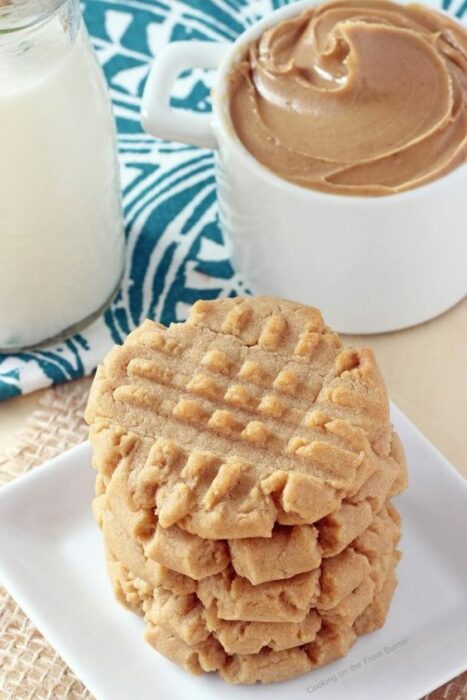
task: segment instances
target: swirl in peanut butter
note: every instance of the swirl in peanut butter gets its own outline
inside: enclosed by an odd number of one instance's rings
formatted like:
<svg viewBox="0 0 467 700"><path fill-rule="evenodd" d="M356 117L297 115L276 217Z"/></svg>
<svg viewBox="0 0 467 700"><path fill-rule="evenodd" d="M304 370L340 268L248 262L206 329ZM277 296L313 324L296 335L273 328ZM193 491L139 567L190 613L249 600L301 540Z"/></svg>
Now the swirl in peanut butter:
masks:
<svg viewBox="0 0 467 700"><path fill-rule="evenodd" d="M228 87L231 119L239 139L254 157L281 177L305 187L335 193L357 195L383 195L410 189L440 177L465 162L467 155L467 30L444 15L417 5L400 5L384 0L343 0L324 4L282 22L265 31L231 70Z"/></svg>

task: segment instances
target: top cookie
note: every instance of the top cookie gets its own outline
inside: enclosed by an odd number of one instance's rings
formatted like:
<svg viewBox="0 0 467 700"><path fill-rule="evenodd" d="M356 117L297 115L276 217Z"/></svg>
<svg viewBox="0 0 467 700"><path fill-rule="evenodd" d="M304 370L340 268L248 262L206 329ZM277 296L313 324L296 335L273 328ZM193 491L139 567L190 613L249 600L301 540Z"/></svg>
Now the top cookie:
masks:
<svg viewBox="0 0 467 700"><path fill-rule="evenodd" d="M215 539L271 536L274 524L311 524L338 509L343 499L352 498L375 474L394 469L395 452L391 447L388 398L382 378L371 350L343 348L339 337L325 326L319 310L279 299L260 297L196 302L186 323L165 326L149 321L129 335L123 346L113 348L98 369L85 415L91 429L95 465L106 482L119 464L127 462L134 508L153 509L161 528L176 526L201 537ZM398 449L398 459L403 460L403 453Z"/></svg>

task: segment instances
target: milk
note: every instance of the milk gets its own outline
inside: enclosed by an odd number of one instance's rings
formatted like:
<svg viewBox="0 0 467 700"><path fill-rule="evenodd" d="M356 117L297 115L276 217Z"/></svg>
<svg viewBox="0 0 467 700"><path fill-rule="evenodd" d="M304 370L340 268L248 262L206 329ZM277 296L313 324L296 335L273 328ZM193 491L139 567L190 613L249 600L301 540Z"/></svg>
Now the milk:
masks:
<svg viewBox="0 0 467 700"><path fill-rule="evenodd" d="M123 264L123 233L114 123L102 73L90 46L86 30L81 24L72 42L58 18L49 23L42 47L32 58L26 54L0 58L0 346L4 350L29 346L57 335L91 316L107 303L118 284Z"/></svg>

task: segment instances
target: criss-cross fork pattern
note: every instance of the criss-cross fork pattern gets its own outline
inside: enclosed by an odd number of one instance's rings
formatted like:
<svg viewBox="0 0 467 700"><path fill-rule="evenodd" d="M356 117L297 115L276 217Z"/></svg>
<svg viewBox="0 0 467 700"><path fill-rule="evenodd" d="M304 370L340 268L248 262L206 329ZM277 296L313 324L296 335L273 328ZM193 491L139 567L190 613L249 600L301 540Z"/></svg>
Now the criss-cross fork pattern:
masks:
<svg viewBox="0 0 467 700"><path fill-rule="evenodd" d="M194 672L218 670L227 681L238 682L278 680L302 672L345 652L357 636L383 623L395 583L399 524L389 499L406 487L404 452L390 425L386 391L371 350L342 348L340 338L324 325L318 310L281 300L258 298L195 303L187 323L164 327L149 320L109 354L96 375L87 411L97 471L95 514L103 530L110 577L120 600L146 617L148 639L158 650Z"/></svg>

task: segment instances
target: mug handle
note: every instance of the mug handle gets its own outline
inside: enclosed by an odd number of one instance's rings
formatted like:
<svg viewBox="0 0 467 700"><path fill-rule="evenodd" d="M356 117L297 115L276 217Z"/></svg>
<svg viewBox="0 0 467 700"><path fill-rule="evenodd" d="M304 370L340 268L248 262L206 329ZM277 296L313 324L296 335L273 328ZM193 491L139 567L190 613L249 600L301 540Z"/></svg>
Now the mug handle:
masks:
<svg viewBox="0 0 467 700"><path fill-rule="evenodd" d="M212 127L212 113L204 114L176 110L170 107L170 96L173 84L181 71L194 68L216 68L232 44L198 41L180 41L168 44L161 48L150 70L143 94L141 116L144 129L152 135L163 139L211 149L217 149L217 142Z"/></svg>

